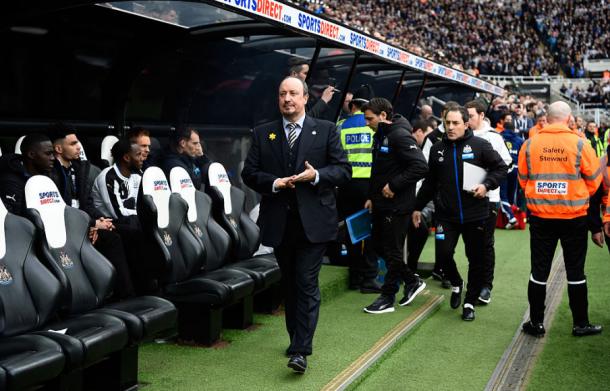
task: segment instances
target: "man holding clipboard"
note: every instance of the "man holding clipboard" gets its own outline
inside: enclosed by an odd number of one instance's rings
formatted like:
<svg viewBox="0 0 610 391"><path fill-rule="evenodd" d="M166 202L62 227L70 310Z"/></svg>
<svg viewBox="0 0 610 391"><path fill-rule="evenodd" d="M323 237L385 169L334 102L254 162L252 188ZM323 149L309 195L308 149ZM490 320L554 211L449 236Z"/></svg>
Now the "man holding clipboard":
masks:
<svg viewBox="0 0 610 391"><path fill-rule="evenodd" d="M436 236L436 259L440 262L446 277L451 281L452 289L450 304L453 309L460 307L463 287L464 283L457 269L453 256L458 239L462 234L469 263L467 291L463 306L462 320L471 321L475 318L474 305L477 301L481 288L484 257L484 247L485 223L489 213L487 191L497 188L509 169L500 156L486 139L473 136L473 131L468 127L469 112L461 106L447 110L443 118L446 132L441 141L435 144L430 151L428 175L418 193L412 218L414 226L418 227L421 222L421 211L430 200L434 199L437 221Z"/></svg>

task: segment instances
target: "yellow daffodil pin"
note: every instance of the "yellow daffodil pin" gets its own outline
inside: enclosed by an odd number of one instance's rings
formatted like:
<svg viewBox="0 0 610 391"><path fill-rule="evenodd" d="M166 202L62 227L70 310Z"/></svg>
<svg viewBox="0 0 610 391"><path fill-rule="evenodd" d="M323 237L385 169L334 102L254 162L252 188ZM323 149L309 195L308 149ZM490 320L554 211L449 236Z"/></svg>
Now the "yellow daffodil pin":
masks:
<svg viewBox="0 0 610 391"><path fill-rule="evenodd" d="M270 133L268 137L270 141L271 140L272 141L276 139L276 134L272 132L273 133Z"/></svg>

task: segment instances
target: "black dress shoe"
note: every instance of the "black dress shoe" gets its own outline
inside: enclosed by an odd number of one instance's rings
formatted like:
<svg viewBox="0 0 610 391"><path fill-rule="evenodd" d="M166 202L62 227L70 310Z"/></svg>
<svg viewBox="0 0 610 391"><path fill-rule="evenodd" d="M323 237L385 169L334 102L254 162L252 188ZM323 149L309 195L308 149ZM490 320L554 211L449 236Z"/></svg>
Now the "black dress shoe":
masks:
<svg viewBox="0 0 610 391"><path fill-rule="evenodd" d="M581 326L574 326L572 331L572 335L580 337L581 336L587 336L591 335L600 334L602 331L603 327L600 325L585 324L587 325Z"/></svg>
<svg viewBox="0 0 610 391"><path fill-rule="evenodd" d="M452 293L450 299L450 304L451 308L456 309L461 306L461 297L463 289L463 284L458 287L452 287Z"/></svg>
<svg viewBox="0 0 610 391"><path fill-rule="evenodd" d="M543 323L534 323L530 320L522 325L522 331L528 334L538 338L542 338L545 334L545 329Z"/></svg>
<svg viewBox="0 0 610 391"><path fill-rule="evenodd" d="M307 362L306 357L300 354L293 354L290 358L287 365L289 368L293 369L294 372L297 373L301 374L305 372L307 368Z"/></svg>
<svg viewBox="0 0 610 391"><path fill-rule="evenodd" d="M471 321L475 320L475 310L472 308L468 307L464 307L463 310L462 316L462 320L467 321Z"/></svg>

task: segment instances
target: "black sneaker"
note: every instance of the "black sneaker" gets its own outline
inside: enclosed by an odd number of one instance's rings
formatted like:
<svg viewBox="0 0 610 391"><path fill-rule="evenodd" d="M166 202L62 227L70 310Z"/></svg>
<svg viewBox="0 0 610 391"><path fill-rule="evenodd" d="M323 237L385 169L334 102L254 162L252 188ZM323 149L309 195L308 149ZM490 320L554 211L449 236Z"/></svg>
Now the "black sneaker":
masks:
<svg viewBox="0 0 610 391"><path fill-rule="evenodd" d="M522 325L522 331L527 334L531 335L538 338L542 338L545 334L545 329L543 323L534 323L530 320Z"/></svg>
<svg viewBox="0 0 610 391"><path fill-rule="evenodd" d="M463 289L463 283L459 286L451 286L452 292L450 299L450 304L451 308L456 309L461 306L461 297Z"/></svg>
<svg viewBox="0 0 610 391"><path fill-rule="evenodd" d="M441 282L441 287L447 289L451 288L452 286L450 280L446 279L443 279Z"/></svg>
<svg viewBox="0 0 610 391"><path fill-rule="evenodd" d="M483 303L484 304L489 304L491 300L491 289L487 287L483 287L478 298L479 302Z"/></svg>
<svg viewBox="0 0 610 391"><path fill-rule="evenodd" d="M462 320L467 321L471 321L475 320L475 312L474 307L470 304L465 304L463 308L462 319Z"/></svg>
<svg viewBox="0 0 610 391"><path fill-rule="evenodd" d="M597 325L587 324L583 326L574 326L572 332L573 336L586 336L593 335L601 333L603 329L601 325Z"/></svg>
<svg viewBox="0 0 610 391"><path fill-rule="evenodd" d="M424 290L426 286L426 283L418 277L417 277L416 281L410 284L404 286L404 296L399 302L399 306L405 306L412 302L418 294Z"/></svg>
<svg viewBox="0 0 610 391"><path fill-rule="evenodd" d="M431 274L431 275L434 280L441 281L443 280L443 275L442 271L434 270Z"/></svg>
<svg viewBox="0 0 610 391"><path fill-rule="evenodd" d="M394 304L394 297L392 296L381 295L370 305L364 308L365 312L373 314L377 314L393 312L395 311Z"/></svg>

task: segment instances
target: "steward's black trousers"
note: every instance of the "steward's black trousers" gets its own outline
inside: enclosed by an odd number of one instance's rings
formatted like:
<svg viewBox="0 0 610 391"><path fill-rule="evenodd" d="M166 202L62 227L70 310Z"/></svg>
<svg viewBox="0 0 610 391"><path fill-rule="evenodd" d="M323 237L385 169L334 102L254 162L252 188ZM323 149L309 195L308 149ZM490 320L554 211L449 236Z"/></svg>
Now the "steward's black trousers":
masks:
<svg viewBox="0 0 610 391"><path fill-rule="evenodd" d="M464 303L473 305L476 303L482 287L482 274L484 265L485 253L485 248L484 244L485 236L485 228L487 220L485 219L478 221L463 223L463 224L438 220L435 237L435 253L437 261L439 261L446 277L454 287L461 287L463 282L454 259L455 248L461 234L464 242L466 255L469 263L467 288Z"/></svg>
<svg viewBox="0 0 610 391"><path fill-rule="evenodd" d="M397 214L390 211L386 212L382 211L376 212L373 208L372 225L372 240L375 246L375 252L385 260L387 271L382 289L382 294L388 296L394 296L398 291L401 280L406 284L415 282L416 278L412 270L406 264L403 256L404 252L404 242L406 237L408 225L411 216L409 213Z"/></svg>
<svg viewBox="0 0 610 391"><path fill-rule="evenodd" d="M530 318L533 323L542 323L544 319L546 288L547 280L549 276L555 251L558 241L561 243L567 278L569 302L572 313L574 325L583 326L588 323L588 303L586 279L584 269L588 241L587 216L570 219L546 219L531 215L530 223L531 273L528 288L528 298L530 306Z"/></svg>

